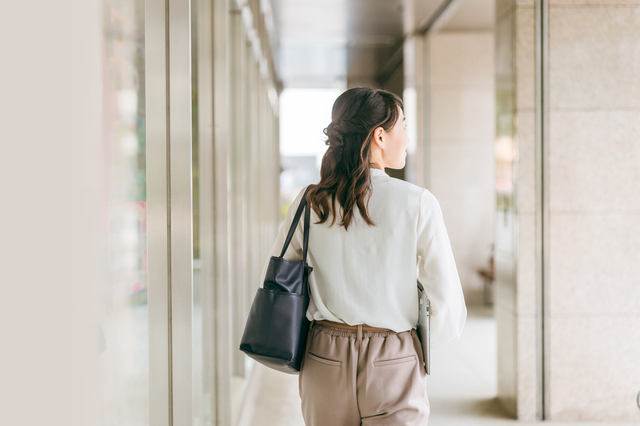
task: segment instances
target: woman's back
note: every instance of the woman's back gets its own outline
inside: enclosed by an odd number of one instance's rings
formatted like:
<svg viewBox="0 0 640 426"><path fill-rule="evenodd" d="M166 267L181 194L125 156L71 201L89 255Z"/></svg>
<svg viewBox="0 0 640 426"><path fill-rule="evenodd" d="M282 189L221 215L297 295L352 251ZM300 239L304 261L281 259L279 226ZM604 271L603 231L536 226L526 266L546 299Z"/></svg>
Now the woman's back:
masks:
<svg viewBox="0 0 640 426"><path fill-rule="evenodd" d="M339 220L331 227L331 220L318 225L318 217L312 209L307 263L314 268L310 278L311 299L307 313L308 320L325 320L387 328L399 332L414 328L418 319L418 302L416 278L423 284L432 304L432 347L454 340L462 331L466 317L466 309L458 275L438 202L428 190L402 180L390 177L380 169L370 168L372 193L367 206L368 214L377 225L371 226L365 223L358 210L354 208L354 218L348 229L338 225ZM295 212L306 189L302 188L290 208L269 256L279 255ZM302 260L303 224L301 219L284 257L289 260Z"/></svg>

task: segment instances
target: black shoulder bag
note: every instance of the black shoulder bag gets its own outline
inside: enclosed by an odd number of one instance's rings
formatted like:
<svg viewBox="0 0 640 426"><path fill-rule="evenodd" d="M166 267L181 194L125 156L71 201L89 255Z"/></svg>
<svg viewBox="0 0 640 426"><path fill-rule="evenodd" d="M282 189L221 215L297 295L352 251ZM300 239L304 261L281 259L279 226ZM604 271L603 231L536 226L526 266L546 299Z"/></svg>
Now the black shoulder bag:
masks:
<svg viewBox="0 0 640 426"><path fill-rule="evenodd" d="M308 185L294 217L280 256L270 258L262 288L258 288L252 304L241 341L240 350L255 360L273 369L295 375L299 374L300 368L306 345L310 323L306 316L309 300L308 277L313 268L306 264L308 246L309 232L310 208L305 209L307 194L312 185ZM289 244L294 234L303 209L305 210L303 255L302 261L291 261L283 258Z"/></svg>

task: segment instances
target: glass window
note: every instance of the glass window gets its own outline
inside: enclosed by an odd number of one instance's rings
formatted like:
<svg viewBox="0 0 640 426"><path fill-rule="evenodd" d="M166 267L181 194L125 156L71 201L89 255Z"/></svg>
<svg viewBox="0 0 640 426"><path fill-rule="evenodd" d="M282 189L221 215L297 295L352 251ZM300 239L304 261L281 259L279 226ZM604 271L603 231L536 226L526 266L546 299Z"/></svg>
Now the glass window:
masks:
<svg viewBox="0 0 640 426"><path fill-rule="evenodd" d="M144 0L103 0L103 127L104 171L108 175L103 193L107 207L104 216L106 236L106 257L107 271L103 297L104 304L102 323L106 345L100 360L103 405L105 425L148 425L149 395L149 382L146 235L146 194L145 139Z"/></svg>

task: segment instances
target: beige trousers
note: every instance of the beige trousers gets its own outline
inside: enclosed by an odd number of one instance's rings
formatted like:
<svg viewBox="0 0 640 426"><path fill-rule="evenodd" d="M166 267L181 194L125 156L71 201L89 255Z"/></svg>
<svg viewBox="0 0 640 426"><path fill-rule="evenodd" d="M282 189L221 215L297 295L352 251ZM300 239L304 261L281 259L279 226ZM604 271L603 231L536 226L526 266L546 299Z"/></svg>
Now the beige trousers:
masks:
<svg viewBox="0 0 640 426"><path fill-rule="evenodd" d="M422 352L419 339L414 329L398 333L391 331L363 331L360 325L357 330L347 330L319 324L313 321L310 328L306 348L299 375L299 390L302 403L302 413L306 426L380 426L385 425L426 426L430 410L426 389L426 374L422 365Z"/></svg>

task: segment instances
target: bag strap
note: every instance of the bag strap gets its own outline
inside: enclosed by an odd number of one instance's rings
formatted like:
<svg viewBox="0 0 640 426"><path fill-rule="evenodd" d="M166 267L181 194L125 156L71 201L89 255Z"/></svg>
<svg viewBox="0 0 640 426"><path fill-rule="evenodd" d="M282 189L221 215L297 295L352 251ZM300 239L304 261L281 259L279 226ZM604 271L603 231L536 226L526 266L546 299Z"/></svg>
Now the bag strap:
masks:
<svg viewBox="0 0 640 426"><path fill-rule="evenodd" d="M293 236L303 210L307 204L306 200L307 192L315 185L309 185L305 191L301 201L298 207L295 215L287 235L280 257L283 257ZM306 261L308 248L309 230L310 210L308 207L305 212L304 227L303 260L306 265Z"/></svg>

